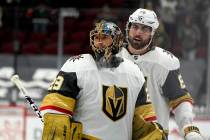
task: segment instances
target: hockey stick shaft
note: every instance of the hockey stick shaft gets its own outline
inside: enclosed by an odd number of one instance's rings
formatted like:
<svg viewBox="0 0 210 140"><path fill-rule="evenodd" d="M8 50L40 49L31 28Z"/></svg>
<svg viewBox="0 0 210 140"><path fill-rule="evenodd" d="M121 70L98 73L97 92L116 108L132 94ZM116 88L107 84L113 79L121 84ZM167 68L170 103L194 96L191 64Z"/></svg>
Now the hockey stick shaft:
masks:
<svg viewBox="0 0 210 140"><path fill-rule="evenodd" d="M21 81L18 75L13 75L11 78L11 80L17 87L24 96L26 100L30 105L33 110L36 114L41 120L43 123L43 119L40 111L38 107L30 96L27 96L28 94L27 90L26 90Z"/></svg>

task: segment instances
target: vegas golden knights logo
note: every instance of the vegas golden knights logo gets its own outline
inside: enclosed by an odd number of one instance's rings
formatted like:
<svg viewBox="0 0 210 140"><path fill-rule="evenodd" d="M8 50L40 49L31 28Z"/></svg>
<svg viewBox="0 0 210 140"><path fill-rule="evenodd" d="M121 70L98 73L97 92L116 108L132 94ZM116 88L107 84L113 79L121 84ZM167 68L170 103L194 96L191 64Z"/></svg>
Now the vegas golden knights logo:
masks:
<svg viewBox="0 0 210 140"><path fill-rule="evenodd" d="M114 85L112 86L103 86L103 111L108 117L114 121L116 121L120 119L126 114L127 104L127 88L117 87Z"/></svg>

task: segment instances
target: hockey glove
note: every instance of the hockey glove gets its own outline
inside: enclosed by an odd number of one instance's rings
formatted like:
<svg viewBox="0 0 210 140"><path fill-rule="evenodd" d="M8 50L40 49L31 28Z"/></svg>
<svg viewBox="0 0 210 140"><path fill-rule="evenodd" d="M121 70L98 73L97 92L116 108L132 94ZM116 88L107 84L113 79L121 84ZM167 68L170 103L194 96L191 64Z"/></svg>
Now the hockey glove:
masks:
<svg viewBox="0 0 210 140"><path fill-rule="evenodd" d="M52 114L48 113L44 115L44 125L42 137L42 140L81 140L82 136L82 124L79 122L73 122L68 115L62 114Z"/></svg>
<svg viewBox="0 0 210 140"><path fill-rule="evenodd" d="M167 140L167 135L164 131L162 127L157 123L151 122L146 122L141 116L137 115L134 116L133 131L133 138L131 139L136 140Z"/></svg>
<svg viewBox="0 0 210 140"><path fill-rule="evenodd" d="M203 139L198 128L199 127L193 126L188 126L184 128L185 138L185 140L203 140Z"/></svg>

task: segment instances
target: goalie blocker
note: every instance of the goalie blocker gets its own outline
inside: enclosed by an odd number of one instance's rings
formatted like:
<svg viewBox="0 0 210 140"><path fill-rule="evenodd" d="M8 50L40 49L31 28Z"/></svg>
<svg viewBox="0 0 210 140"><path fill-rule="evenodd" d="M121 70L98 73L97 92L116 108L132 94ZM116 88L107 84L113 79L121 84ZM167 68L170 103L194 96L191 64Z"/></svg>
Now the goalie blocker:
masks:
<svg viewBox="0 0 210 140"><path fill-rule="evenodd" d="M42 140L81 140L82 138L82 124L79 122L73 121L68 115L60 114L56 114L46 113L44 116L44 127L43 131Z"/></svg>
<svg viewBox="0 0 210 140"><path fill-rule="evenodd" d="M133 132L132 136L133 136L132 140L167 140L167 137L168 133L163 130L162 126L155 122L148 122L143 119L141 115L135 114L134 117L134 121L135 123L133 125Z"/></svg>

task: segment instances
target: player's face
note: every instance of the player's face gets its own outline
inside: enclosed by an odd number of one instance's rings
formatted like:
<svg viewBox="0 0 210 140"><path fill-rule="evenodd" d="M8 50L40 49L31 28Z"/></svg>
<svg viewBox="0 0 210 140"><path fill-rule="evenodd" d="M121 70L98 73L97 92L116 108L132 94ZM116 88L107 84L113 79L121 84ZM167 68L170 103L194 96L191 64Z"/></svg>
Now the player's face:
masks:
<svg viewBox="0 0 210 140"><path fill-rule="evenodd" d="M112 42L112 37L110 35L102 34L95 34L94 37L94 44L96 48L100 48L101 49L106 48L110 46L111 46Z"/></svg>
<svg viewBox="0 0 210 140"><path fill-rule="evenodd" d="M151 27L144 25L136 23L132 23L132 24L129 30L128 35L128 39L132 47L136 49L141 49L145 47L149 42L151 38L151 34L152 30Z"/></svg>

